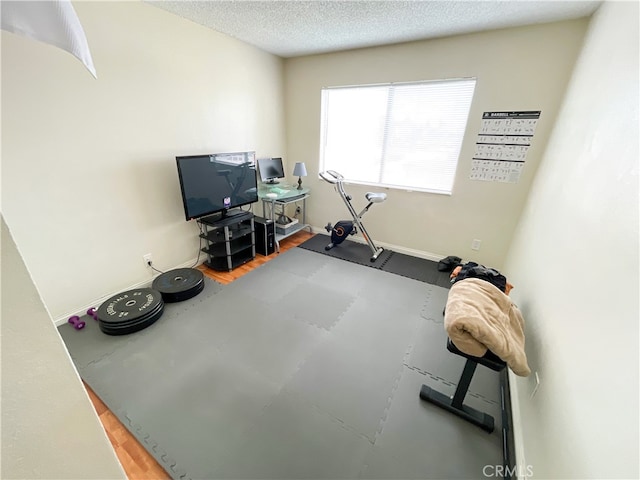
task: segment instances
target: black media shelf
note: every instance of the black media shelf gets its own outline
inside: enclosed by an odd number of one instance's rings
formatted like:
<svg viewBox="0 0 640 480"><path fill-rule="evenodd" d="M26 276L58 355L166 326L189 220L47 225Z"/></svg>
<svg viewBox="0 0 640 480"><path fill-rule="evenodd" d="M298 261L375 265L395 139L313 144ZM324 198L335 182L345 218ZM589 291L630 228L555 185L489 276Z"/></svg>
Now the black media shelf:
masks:
<svg viewBox="0 0 640 480"><path fill-rule="evenodd" d="M214 270L219 271L230 271L236 268L241 265L253 260L254 256L248 254L243 255L238 255L231 257L231 266L229 269L228 259L220 257L215 257L210 260L204 262L206 266Z"/></svg>
<svg viewBox="0 0 640 480"><path fill-rule="evenodd" d="M219 243L212 243L207 247L202 248L203 252L215 257L224 257L228 254L232 256L237 254L246 249L251 249L254 245L249 234L241 237L234 242L228 242L228 245L226 241ZM230 249L227 252L227 246Z"/></svg>
<svg viewBox="0 0 640 480"><path fill-rule="evenodd" d="M206 217L199 220L202 232L199 236L206 241L206 246L201 250L208 255L208 259L204 262L206 266L218 271L229 271L255 258L255 240L254 217L251 212L239 212L231 216L218 218L214 217Z"/></svg>

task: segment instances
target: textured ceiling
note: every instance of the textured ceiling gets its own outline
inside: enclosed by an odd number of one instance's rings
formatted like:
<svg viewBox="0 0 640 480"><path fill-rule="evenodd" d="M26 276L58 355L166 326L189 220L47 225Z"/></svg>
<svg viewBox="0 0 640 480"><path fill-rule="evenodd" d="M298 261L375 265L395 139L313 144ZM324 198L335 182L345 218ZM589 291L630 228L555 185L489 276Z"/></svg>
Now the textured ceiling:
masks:
<svg viewBox="0 0 640 480"><path fill-rule="evenodd" d="M384 0L372 1L326 0L270 0L258 1L234 0L187 1L149 0L150 4L285 58L290 57L411 41L486 30L579 18L592 14L602 1L550 1L518 0L504 1L420 0L416 1Z"/></svg>

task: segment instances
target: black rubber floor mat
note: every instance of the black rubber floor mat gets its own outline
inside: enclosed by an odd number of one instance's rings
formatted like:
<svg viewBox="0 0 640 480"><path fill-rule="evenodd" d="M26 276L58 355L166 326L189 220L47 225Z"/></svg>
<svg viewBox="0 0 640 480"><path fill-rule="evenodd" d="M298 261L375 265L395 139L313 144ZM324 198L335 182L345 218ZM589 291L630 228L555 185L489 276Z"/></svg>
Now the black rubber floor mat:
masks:
<svg viewBox="0 0 640 480"><path fill-rule="evenodd" d="M450 287L449 273L437 271L437 262L396 252L391 254L382 266L382 270L387 272L396 274L416 280L446 288Z"/></svg>
<svg viewBox="0 0 640 480"><path fill-rule="evenodd" d="M437 267L437 262L396 252L386 249L375 262L370 262L371 251L367 245L347 240L327 251L325 247L330 241L328 236L319 234L313 237L298 246L305 249L355 263L384 271L445 288L450 288L449 272L438 272Z"/></svg>
<svg viewBox="0 0 640 480"><path fill-rule="evenodd" d="M325 235L316 235L298 246L305 249L362 265L371 267L381 269L384 262L393 252L384 250L375 262L370 261L372 253L368 245L347 240L329 250L325 250L326 245L330 244L330 238Z"/></svg>

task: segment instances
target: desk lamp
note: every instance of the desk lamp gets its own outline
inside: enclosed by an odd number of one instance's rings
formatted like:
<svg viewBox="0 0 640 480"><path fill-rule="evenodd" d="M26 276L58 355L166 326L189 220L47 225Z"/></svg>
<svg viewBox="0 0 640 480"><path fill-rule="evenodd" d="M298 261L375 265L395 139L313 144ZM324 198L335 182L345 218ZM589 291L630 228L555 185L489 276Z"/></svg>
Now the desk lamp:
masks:
<svg viewBox="0 0 640 480"><path fill-rule="evenodd" d="M294 176L298 176L299 177L297 190L301 190L302 188L302 182L301 177L306 176L307 176L306 165L302 162L297 162L294 167L293 174Z"/></svg>

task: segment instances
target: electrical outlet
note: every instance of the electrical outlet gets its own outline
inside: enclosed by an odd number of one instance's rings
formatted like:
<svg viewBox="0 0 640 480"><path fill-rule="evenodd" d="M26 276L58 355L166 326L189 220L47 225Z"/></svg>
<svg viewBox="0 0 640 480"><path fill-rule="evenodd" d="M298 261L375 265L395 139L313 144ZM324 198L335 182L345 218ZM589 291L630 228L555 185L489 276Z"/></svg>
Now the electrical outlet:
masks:
<svg viewBox="0 0 640 480"><path fill-rule="evenodd" d="M481 242L481 240L479 239L475 239L472 241L471 248L473 250L480 250Z"/></svg>
<svg viewBox="0 0 640 480"><path fill-rule="evenodd" d="M299 206L297 206L295 212L296 214L300 214L301 212L301 207Z"/></svg>
<svg viewBox="0 0 640 480"><path fill-rule="evenodd" d="M152 263L152 254L150 253L143 255L143 258L145 266L150 267L151 267Z"/></svg>

